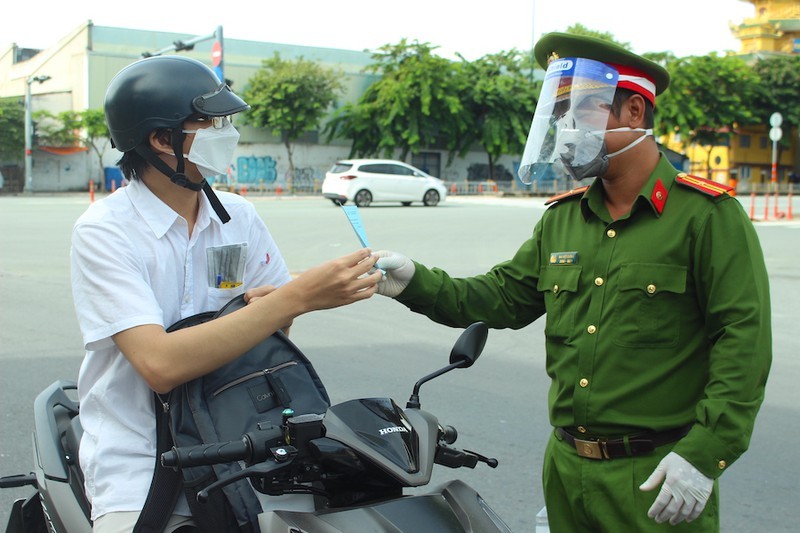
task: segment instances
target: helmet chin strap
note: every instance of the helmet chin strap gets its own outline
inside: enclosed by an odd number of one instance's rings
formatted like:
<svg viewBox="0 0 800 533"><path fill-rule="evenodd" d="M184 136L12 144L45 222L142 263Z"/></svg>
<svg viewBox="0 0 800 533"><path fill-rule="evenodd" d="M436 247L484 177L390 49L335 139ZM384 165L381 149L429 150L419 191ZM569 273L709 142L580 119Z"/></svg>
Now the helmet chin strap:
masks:
<svg viewBox="0 0 800 533"><path fill-rule="evenodd" d="M185 162L183 154L183 143L186 135L180 130L173 130L171 134L173 151L177 161L177 168L173 169L155 154L149 147L141 144L133 149L153 166L177 185L193 191L203 190L215 212L223 223L227 223L231 218L207 180L203 179L201 183L192 182L185 174Z"/></svg>

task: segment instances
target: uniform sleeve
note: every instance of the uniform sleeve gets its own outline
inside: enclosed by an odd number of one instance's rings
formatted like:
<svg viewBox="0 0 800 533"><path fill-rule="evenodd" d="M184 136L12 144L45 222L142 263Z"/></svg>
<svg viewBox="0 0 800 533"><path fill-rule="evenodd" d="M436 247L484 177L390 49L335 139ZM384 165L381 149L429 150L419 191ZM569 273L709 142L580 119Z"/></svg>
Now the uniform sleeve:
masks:
<svg viewBox="0 0 800 533"><path fill-rule="evenodd" d="M415 312L423 314L437 322L454 327L465 327L476 321L484 321L489 327L499 329L506 328L519 329L531 323L544 313L543 295L536 290L538 277L540 249L539 227L538 224L533 237L523 244L512 259L497 265L485 274L469 278L452 278L443 270L436 268L430 269L416 262L415 274L409 285L396 299Z"/></svg>
<svg viewBox="0 0 800 533"><path fill-rule="evenodd" d="M694 253L696 260L693 266L699 302L705 315L705 330L710 349L707 384L704 397L697 406L695 425L688 435L677 444L674 451L684 457L707 476L716 478L747 450L756 415L762 402L772 355L771 324L768 277L762 251L755 229L737 201L726 199L717 203L699 230Z"/></svg>
<svg viewBox="0 0 800 533"><path fill-rule="evenodd" d="M70 254L73 300L85 347L88 351L108 347L113 343L111 336L126 329L145 324L163 325L163 313L147 280L148 276L143 262L137 251L123 232L110 225L98 224L79 224L73 230Z"/></svg>

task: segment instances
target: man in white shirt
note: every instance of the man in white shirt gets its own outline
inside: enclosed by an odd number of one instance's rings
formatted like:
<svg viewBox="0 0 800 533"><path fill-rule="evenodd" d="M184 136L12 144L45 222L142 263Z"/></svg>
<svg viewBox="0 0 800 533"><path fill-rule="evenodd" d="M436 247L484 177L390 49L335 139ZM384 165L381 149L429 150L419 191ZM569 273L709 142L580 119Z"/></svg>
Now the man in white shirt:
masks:
<svg viewBox="0 0 800 533"><path fill-rule="evenodd" d="M249 107L200 62L182 56L158 56L138 61L119 72L108 87L104 110L114 146L124 154L119 164L130 184L90 207L74 225L71 254L72 287L75 306L87 352L80 371L78 384L84 433L80 448L80 461L85 477L85 491L91 503L95 531L131 531L138 520L151 484L156 456L155 416L152 390L161 393L216 369L241 355L280 328L286 330L294 318L306 312L349 304L373 296L381 272L369 273L376 260L366 248L318 266L291 280L280 252L251 203L234 194L213 192L205 178L224 172L232 158L239 136L227 117ZM217 309L241 293L249 304L237 312L198 326L167 333L166 328L184 317ZM180 501L166 530L171 532L192 521L187 504Z"/></svg>

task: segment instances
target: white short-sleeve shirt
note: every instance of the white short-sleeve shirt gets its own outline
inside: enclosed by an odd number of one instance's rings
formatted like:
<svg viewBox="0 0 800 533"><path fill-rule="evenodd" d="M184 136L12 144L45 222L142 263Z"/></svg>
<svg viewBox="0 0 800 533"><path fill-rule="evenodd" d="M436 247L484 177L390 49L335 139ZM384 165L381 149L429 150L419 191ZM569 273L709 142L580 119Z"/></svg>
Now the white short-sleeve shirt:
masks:
<svg viewBox="0 0 800 533"><path fill-rule="evenodd" d="M114 511L137 511L142 509L151 483L155 461L155 420L152 391L112 341L111 336L134 326L156 324L167 327L181 319L202 312L217 310L232 298L250 288L265 285L280 286L291 279L283 259L268 230L250 202L234 194L218 192L219 197L232 219L223 225L204 194L200 195L200 210L190 238L186 221L158 198L140 180L132 183L90 206L73 227L71 255L71 277L74 303L86 351L79 375L78 386L84 435L80 447L80 463L84 472L86 493L92 504L92 519ZM231 289L217 288L209 275L207 248L246 244L247 252L242 285ZM182 500L175 512L189 515L188 506Z"/></svg>

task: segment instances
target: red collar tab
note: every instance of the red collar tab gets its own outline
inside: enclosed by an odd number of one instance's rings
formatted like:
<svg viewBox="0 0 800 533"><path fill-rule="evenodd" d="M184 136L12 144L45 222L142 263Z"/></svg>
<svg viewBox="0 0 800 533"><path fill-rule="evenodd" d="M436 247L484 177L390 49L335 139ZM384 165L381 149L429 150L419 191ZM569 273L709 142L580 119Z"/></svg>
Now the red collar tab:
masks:
<svg viewBox="0 0 800 533"><path fill-rule="evenodd" d="M724 194L729 193L735 189L733 187L711 180L690 175L683 173L681 173L676 176L675 181L680 184L697 190L713 197L718 197Z"/></svg>
<svg viewBox="0 0 800 533"><path fill-rule="evenodd" d="M549 205L560 201L566 199L582 195L589 187L588 185L583 187L577 188L571 190L554 196L550 198L546 201L544 205Z"/></svg>
<svg viewBox="0 0 800 533"><path fill-rule="evenodd" d="M658 178L655 184L651 195L650 200L652 204L660 216L664 208L665 204L667 200L668 192L661 180Z"/></svg>

